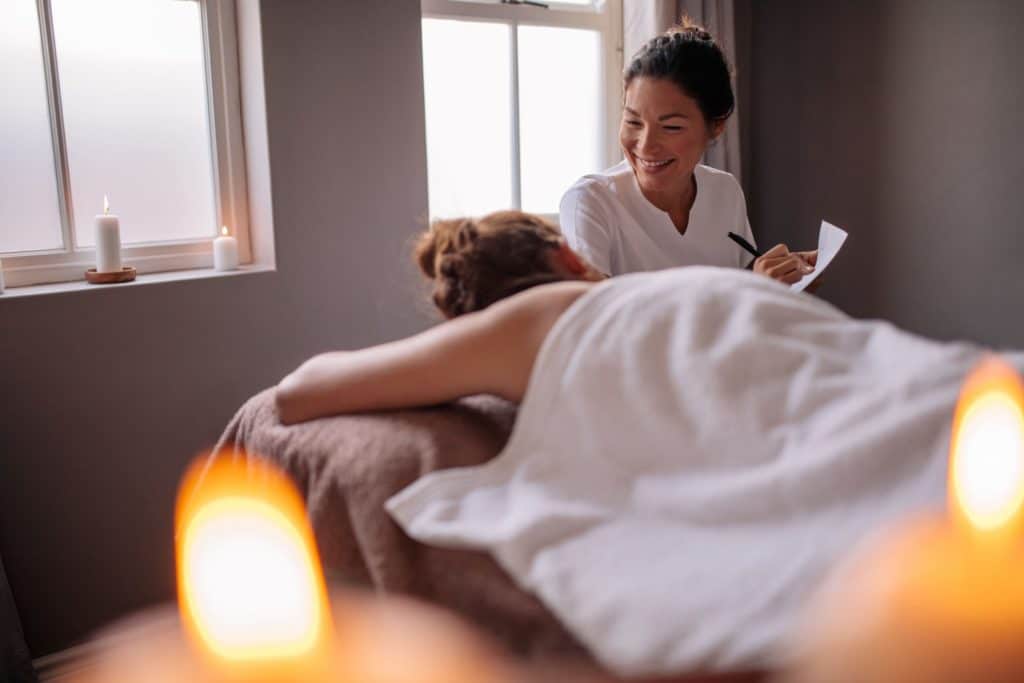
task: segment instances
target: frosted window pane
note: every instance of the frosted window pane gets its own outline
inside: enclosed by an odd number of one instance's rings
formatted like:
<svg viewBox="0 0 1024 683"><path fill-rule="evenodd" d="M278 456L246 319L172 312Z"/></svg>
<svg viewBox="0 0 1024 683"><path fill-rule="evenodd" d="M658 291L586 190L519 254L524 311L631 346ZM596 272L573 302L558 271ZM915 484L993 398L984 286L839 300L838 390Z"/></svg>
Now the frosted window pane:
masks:
<svg viewBox="0 0 1024 683"><path fill-rule="evenodd" d="M525 211L557 214L560 197L580 175L600 170L602 141L600 134L603 107L601 82L602 66L599 33L588 30L530 26L520 26L519 31L520 129L522 206Z"/></svg>
<svg viewBox="0 0 1024 683"><path fill-rule="evenodd" d="M3 0L0 4L0 93L4 93L0 101L0 240L0 252L24 251L59 248L62 244L59 204L38 19L35 0Z"/></svg>
<svg viewBox="0 0 1024 683"><path fill-rule="evenodd" d="M119 215L122 241L126 243L212 237L217 231L201 20L199 3L169 0L51 0L69 159L77 245L94 245L93 217L102 211L103 195L110 195L111 212Z"/></svg>
<svg viewBox="0 0 1024 683"><path fill-rule="evenodd" d="M431 19L423 19L424 76L428 166L429 208L431 217L450 217L481 214L511 207L511 92L510 28L505 24Z"/></svg>

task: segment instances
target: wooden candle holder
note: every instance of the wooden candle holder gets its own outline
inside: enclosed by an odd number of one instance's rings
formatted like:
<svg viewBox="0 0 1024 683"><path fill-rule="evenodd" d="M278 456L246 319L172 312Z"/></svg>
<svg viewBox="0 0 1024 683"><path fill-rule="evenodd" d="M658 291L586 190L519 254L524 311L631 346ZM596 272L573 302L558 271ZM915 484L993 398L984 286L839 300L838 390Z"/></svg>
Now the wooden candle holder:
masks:
<svg viewBox="0 0 1024 683"><path fill-rule="evenodd" d="M135 280L137 273L136 268L129 266L124 266L120 271L106 272L97 272L95 268L88 269L85 273L86 280L91 284L109 284L127 282Z"/></svg>

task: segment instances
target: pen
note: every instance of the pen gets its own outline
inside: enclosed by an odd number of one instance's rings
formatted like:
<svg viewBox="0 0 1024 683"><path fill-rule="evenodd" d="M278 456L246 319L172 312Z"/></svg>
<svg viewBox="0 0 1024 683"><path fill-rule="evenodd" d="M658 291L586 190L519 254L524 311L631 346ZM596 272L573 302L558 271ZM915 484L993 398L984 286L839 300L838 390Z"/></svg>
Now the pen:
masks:
<svg viewBox="0 0 1024 683"><path fill-rule="evenodd" d="M758 250L744 238L736 233L730 231L727 236L756 258L762 256L762 252Z"/></svg>

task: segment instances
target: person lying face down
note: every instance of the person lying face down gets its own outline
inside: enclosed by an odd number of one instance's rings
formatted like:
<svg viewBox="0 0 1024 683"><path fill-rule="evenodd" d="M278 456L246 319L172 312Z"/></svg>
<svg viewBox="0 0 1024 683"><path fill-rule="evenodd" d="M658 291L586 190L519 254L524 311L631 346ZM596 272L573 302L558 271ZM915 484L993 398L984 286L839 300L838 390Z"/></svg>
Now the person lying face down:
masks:
<svg viewBox="0 0 1024 683"><path fill-rule="evenodd" d="M433 301L448 321L424 332L402 340L357 351L333 351L313 357L283 379L275 392L280 421L289 424L334 414L435 404L478 393L491 393L513 401L521 401L539 347L559 315L602 276L566 244L557 229L542 218L519 211L501 211L479 218L435 221L421 237L415 249L416 260L426 276L433 280Z"/></svg>

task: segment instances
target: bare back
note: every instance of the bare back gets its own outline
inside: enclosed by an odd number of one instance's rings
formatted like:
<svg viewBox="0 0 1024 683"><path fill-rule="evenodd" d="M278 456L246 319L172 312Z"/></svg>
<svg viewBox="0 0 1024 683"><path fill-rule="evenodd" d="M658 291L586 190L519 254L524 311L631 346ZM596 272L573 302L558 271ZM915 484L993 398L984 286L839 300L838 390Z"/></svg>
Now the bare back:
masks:
<svg viewBox="0 0 1024 683"><path fill-rule="evenodd" d="M502 380L504 390L500 395L517 402L522 401L532 369L544 341L557 321L566 310L595 283L583 281L568 281L537 287L493 306L497 325L509 335L509 342L506 348L509 364L501 366L500 371L506 375Z"/></svg>

